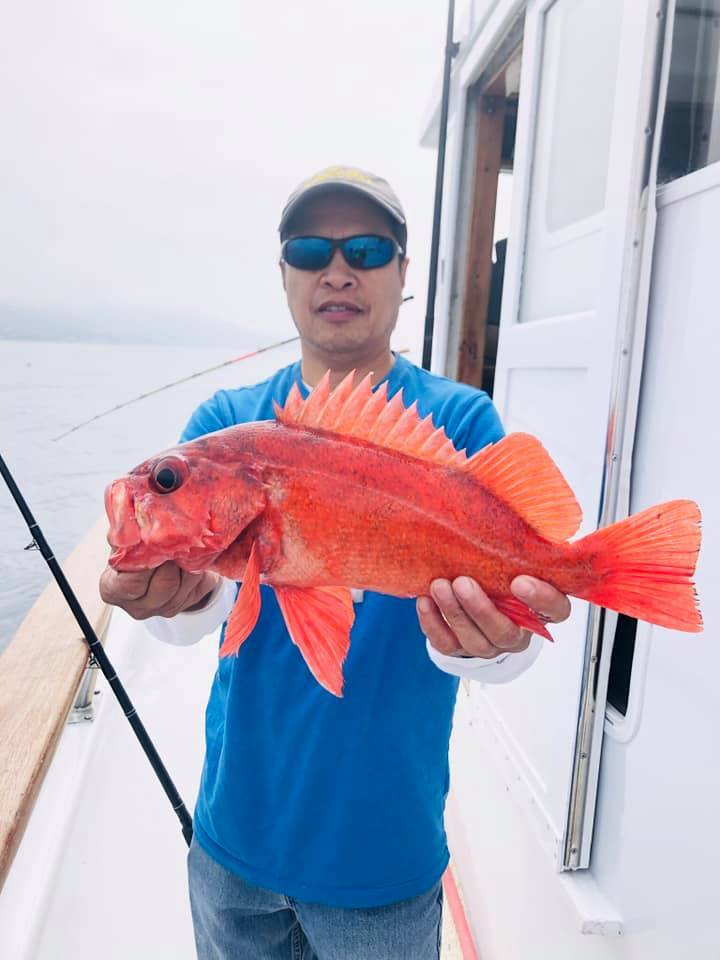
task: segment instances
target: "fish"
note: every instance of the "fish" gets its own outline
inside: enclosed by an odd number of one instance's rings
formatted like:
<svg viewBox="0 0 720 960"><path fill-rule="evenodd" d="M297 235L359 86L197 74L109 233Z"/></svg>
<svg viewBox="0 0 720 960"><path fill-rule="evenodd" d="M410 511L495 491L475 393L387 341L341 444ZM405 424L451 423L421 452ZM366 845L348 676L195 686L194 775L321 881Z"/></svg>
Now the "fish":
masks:
<svg viewBox="0 0 720 960"><path fill-rule="evenodd" d="M104 496L109 523L110 565L118 571L148 570L170 560L187 571L211 570L242 583L220 647L220 657L236 655L257 624L261 606L261 583L273 588L289 634L317 682L334 696L342 697L343 673L354 616L352 588L407 598L428 595L434 579L471 576L512 623L552 640L545 619L514 596L509 585L519 573L543 579L563 593L660 626L689 633L702 631L702 618L693 580L701 541L701 513L695 501L681 498L653 506L573 541L582 521L582 510L563 475L539 439L529 433L511 433L468 457L429 416L421 418L415 402L406 408L401 390L389 399L386 382L373 391L371 374L356 384L351 372L331 391L329 372L305 400L295 384L282 408L275 403L275 419L232 426L179 445L149 459L109 485Z"/></svg>

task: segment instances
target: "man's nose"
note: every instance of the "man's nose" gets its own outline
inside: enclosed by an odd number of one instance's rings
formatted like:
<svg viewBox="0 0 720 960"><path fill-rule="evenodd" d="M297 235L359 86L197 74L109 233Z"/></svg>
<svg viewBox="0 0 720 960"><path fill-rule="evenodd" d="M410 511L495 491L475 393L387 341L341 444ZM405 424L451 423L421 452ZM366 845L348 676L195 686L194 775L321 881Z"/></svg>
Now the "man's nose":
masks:
<svg viewBox="0 0 720 960"><path fill-rule="evenodd" d="M322 285L338 290L351 288L357 286L357 280L353 271L348 265L342 255L339 249L334 251L333 257L330 263L323 273L322 280Z"/></svg>

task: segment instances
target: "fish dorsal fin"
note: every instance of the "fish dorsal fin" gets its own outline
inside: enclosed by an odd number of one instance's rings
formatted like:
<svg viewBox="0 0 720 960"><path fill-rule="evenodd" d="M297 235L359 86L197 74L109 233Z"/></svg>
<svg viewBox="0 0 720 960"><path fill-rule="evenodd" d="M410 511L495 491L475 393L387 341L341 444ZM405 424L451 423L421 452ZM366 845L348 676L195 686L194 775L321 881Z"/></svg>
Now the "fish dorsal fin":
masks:
<svg viewBox="0 0 720 960"><path fill-rule="evenodd" d="M537 438L525 433L512 433L499 441L484 448L464 463L460 469L471 475L522 516L539 533L547 539L565 541L576 533L582 520L582 511L572 491L549 454Z"/></svg>
<svg viewBox="0 0 720 960"><path fill-rule="evenodd" d="M359 439L418 458L457 469L470 475L523 517L539 534L551 540L564 541L578 531L582 518L582 511L566 481L540 441L530 435L522 433L511 434L468 459L464 451L458 451L443 429L434 426L430 415L421 420L415 402L406 409L400 390L388 401L386 381L374 392L370 373L354 388L354 370L330 393L328 371L307 399L303 400L297 385L293 387L283 408L275 406L276 418L287 426L305 426Z"/></svg>
<svg viewBox="0 0 720 960"><path fill-rule="evenodd" d="M330 394L328 371L307 399L303 400L297 385L293 386L284 407L274 406L277 420L287 426L305 426L359 439L412 456L447 466L458 467L468 461L465 453L457 450L442 428L435 428L430 414L422 420L417 411L417 403L405 408L401 390L388 401L387 396L387 382L383 382L376 391L372 391L372 377L370 373L353 389L355 374L352 370Z"/></svg>

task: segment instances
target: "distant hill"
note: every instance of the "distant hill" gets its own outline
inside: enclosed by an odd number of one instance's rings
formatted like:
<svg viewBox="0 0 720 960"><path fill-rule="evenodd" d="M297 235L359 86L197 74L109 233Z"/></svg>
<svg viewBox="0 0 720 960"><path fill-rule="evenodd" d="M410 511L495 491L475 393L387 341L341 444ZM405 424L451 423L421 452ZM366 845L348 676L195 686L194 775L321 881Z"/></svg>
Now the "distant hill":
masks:
<svg viewBox="0 0 720 960"><path fill-rule="evenodd" d="M101 343L137 343L203 346L260 346L268 342L268 334L223 320L168 311L154 311L131 308L125 310L116 307L95 309L37 308L4 304L0 303L0 339Z"/></svg>

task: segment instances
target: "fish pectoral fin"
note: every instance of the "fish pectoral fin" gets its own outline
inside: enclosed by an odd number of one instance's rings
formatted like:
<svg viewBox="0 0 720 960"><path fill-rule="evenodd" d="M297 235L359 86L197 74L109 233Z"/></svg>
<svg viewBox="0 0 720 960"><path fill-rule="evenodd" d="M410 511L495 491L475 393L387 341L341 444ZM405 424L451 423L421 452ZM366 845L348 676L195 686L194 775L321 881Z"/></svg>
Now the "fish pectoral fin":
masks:
<svg viewBox="0 0 720 960"><path fill-rule="evenodd" d="M220 650L220 656L225 657L237 653L240 647L255 627L259 616L261 605L260 582L260 564L258 555L257 544L253 542L241 586L234 606L226 625L224 641Z"/></svg>
<svg viewBox="0 0 720 960"><path fill-rule="evenodd" d="M545 623L538 614L521 601L513 596L505 596L501 597L492 597L493 602L497 608L515 624L520 627L531 631L552 642L553 638L549 632Z"/></svg>
<svg viewBox="0 0 720 960"><path fill-rule="evenodd" d="M324 587L304 588L284 586L276 586L275 591L290 637L299 648L308 667L315 678L326 690L338 697L342 697L343 677L342 669L350 644L350 630L354 621L354 611L350 589L341 587Z"/></svg>

